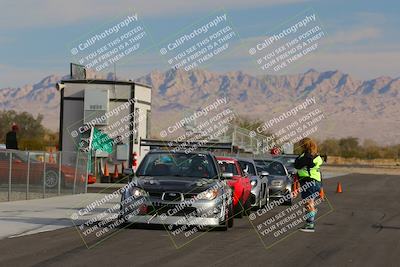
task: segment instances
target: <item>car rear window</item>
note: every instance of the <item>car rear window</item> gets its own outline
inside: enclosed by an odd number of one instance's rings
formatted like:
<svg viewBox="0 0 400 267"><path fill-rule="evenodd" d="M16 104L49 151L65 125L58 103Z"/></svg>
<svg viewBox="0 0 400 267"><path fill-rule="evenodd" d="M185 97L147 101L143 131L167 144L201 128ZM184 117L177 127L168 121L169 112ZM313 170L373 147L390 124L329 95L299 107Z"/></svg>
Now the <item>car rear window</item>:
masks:
<svg viewBox="0 0 400 267"><path fill-rule="evenodd" d="M220 169L222 173L232 173L234 175L239 175L239 174L237 170L236 166L233 161L218 160L218 162Z"/></svg>
<svg viewBox="0 0 400 267"><path fill-rule="evenodd" d="M245 161L239 161L239 163L243 171L245 171L247 168L247 173L250 175L257 175L255 170L254 165L249 162Z"/></svg>
<svg viewBox="0 0 400 267"><path fill-rule="evenodd" d="M263 171L267 171L270 175L280 175L278 176L286 175L285 169L282 163L275 161L261 160L257 160L256 163L257 164L257 168Z"/></svg>

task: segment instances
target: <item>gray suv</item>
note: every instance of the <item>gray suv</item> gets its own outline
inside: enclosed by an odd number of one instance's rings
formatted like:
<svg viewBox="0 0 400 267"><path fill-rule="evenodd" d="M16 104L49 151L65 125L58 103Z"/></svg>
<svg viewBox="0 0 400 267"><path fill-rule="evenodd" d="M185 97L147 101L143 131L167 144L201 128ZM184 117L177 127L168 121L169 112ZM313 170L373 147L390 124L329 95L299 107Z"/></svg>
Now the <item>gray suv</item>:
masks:
<svg viewBox="0 0 400 267"><path fill-rule="evenodd" d="M195 152L191 153L164 151L150 151L141 162L129 185L122 195L120 217L127 222L134 223L159 224L180 226L185 225L206 226L218 227L225 230L233 226L233 214L232 191L225 180L231 178L221 173L214 156L208 152L200 153Z"/></svg>

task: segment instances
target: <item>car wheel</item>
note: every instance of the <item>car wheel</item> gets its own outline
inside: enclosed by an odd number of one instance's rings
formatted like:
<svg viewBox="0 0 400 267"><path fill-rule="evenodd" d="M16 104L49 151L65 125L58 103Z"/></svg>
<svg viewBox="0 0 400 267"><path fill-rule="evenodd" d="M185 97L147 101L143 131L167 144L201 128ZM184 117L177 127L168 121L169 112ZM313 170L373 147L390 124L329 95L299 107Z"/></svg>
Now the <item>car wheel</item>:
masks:
<svg viewBox="0 0 400 267"><path fill-rule="evenodd" d="M228 227L231 228L233 227L234 223L234 214L233 203L230 203L229 205L228 220Z"/></svg>
<svg viewBox="0 0 400 267"><path fill-rule="evenodd" d="M128 222L125 218L125 215L121 214L119 214L117 218L117 219L119 222L119 228L126 228L128 226Z"/></svg>
<svg viewBox="0 0 400 267"><path fill-rule="evenodd" d="M235 208L235 217L240 218L244 217L243 216L243 212L244 208L243 203L242 199L243 201L243 195L242 197L237 204Z"/></svg>
<svg viewBox="0 0 400 267"><path fill-rule="evenodd" d="M53 170L47 170L45 176L45 186L48 188L53 188L57 186L58 182L58 172L57 172Z"/></svg>
<svg viewBox="0 0 400 267"><path fill-rule="evenodd" d="M264 206L262 205L265 205L265 199L263 204L263 199L261 196L260 198L257 206L255 206L255 211L256 209L260 209Z"/></svg>
<svg viewBox="0 0 400 267"><path fill-rule="evenodd" d="M262 200L260 200L260 209L265 206L269 203L269 191L267 185L268 184L264 184L264 190Z"/></svg>
<svg viewBox="0 0 400 267"><path fill-rule="evenodd" d="M243 212L244 216L248 216L249 213L251 208L250 198L248 198L244 204L243 208Z"/></svg>
<svg viewBox="0 0 400 267"><path fill-rule="evenodd" d="M284 205L292 206L293 202L293 198L292 197L291 192L289 192L286 197L288 197L288 200L284 202Z"/></svg>

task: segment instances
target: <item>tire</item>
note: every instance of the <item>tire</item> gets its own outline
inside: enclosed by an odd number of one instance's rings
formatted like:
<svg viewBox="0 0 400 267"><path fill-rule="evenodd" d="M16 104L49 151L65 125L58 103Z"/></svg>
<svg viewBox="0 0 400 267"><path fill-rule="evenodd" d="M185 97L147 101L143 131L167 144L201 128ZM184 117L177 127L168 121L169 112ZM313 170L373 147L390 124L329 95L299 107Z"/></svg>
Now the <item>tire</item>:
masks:
<svg viewBox="0 0 400 267"><path fill-rule="evenodd" d="M266 204L263 206L267 206L270 202L270 198L269 189L267 185L266 190Z"/></svg>
<svg viewBox="0 0 400 267"><path fill-rule="evenodd" d="M125 227L129 226L129 222L126 220L125 219L124 215L121 214L116 218L122 222L118 225L119 227L120 228L127 228Z"/></svg>
<svg viewBox="0 0 400 267"><path fill-rule="evenodd" d="M250 199L251 201L250 197L251 196L249 196L244 206L244 215L247 216L249 215L252 207L251 204Z"/></svg>
<svg viewBox="0 0 400 267"><path fill-rule="evenodd" d="M47 170L45 174L45 181L44 181L46 188L55 188L58 184L59 176L58 171L52 170Z"/></svg>
<svg viewBox="0 0 400 267"><path fill-rule="evenodd" d="M228 227L231 228L233 227L234 223L234 214L233 203L230 203L229 205L228 220Z"/></svg>
<svg viewBox="0 0 400 267"><path fill-rule="evenodd" d="M269 190L267 184L264 184L264 192L263 199L261 199L265 202L264 203L260 203L260 209L267 205L269 202Z"/></svg>
<svg viewBox="0 0 400 267"><path fill-rule="evenodd" d="M285 201L283 204L288 206L292 206L293 202L293 199L291 195L291 192L290 192L287 194L291 196L290 197L289 200Z"/></svg>
<svg viewBox="0 0 400 267"><path fill-rule="evenodd" d="M244 211L243 200L243 195L242 197L239 201L235 209L235 212L234 213L236 218L242 218L243 216Z"/></svg>

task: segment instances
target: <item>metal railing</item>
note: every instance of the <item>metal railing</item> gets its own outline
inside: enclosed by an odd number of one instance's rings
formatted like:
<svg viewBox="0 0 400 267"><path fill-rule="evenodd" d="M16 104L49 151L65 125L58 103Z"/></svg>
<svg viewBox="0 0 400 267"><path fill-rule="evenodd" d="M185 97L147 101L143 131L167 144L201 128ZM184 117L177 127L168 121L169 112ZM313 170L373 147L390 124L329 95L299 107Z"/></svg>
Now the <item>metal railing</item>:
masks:
<svg viewBox="0 0 400 267"><path fill-rule="evenodd" d="M219 141L231 142L233 146L236 146L244 154L260 155L261 156L269 154L269 147L270 143L269 140L270 138L264 135L258 133L254 131L251 131L247 129L239 127L236 125L230 124L228 129L223 135L219 137Z"/></svg>
<svg viewBox="0 0 400 267"><path fill-rule="evenodd" d="M0 150L0 201L26 200L31 199L73 194L87 193L88 161L89 154L80 152L65 152L59 151L55 153L40 151Z"/></svg>

